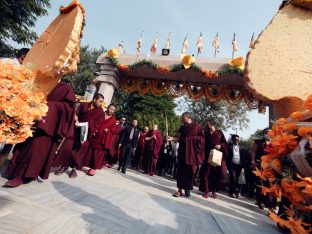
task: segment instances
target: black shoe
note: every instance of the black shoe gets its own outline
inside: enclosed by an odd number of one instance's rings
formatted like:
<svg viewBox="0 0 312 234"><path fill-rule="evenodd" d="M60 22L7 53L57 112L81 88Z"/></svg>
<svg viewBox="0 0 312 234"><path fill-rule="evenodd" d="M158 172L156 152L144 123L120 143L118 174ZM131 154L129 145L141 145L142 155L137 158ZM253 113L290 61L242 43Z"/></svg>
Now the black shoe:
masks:
<svg viewBox="0 0 312 234"><path fill-rule="evenodd" d="M264 206L260 203L256 202L258 203L256 203L259 209L263 210L264 208Z"/></svg>
<svg viewBox="0 0 312 234"><path fill-rule="evenodd" d="M119 172L121 168L121 167L120 165L117 169Z"/></svg>
<svg viewBox="0 0 312 234"><path fill-rule="evenodd" d="M190 197L191 193L190 195L190 190L185 190L185 195L186 197Z"/></svg>
<svg viewBox="0 0 312 234"><path fill-rule="evenodd" d="M120 171L124 174L126 174L126 171L124 170Z"/></svg>
<svg viewBox="0 0 312 234"><path fill-rule="evenodd" d="M234 196L232 192L229 196L232 198L234 198Z"/></svg>

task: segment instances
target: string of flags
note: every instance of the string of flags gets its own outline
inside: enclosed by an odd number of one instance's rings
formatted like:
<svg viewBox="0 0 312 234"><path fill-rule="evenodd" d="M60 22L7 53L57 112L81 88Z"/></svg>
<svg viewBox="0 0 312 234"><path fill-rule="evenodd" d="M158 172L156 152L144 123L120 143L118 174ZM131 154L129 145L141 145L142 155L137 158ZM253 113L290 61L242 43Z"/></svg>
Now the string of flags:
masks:
<svg viewBox="0 0 312 234"><path fill-rule="evenodd" d="M203 52L204 41L203 38L203 34L200 32L199 36L196 43L197 51L197 57L199 57ZM212 44L212 45L214 52L213 57L216 58L218 52L219 54L220 50L220 47L219 34L217 33L214 38ZM163 49L161 54L164 56L168 56L170 53L171 43L170 38L171 40L171 32L170 32L167 37L165 43L165 45ZM150 53L153 55L157 54L159 37L157 32L154 38L153 38L151 47L150 48ZM234 58L235 54L238 50L238 43L236 33L233 34L232 47L232 58ZM181 51L181 55L182 55L186 54L189 46L188 34L187 33L183 41ZM144 31L143 30L138 39L136 52L137 50L137 56L141 55L141 50L142 48ZM254 32L250 40L249 46L250 50L255 48L255 43ZM119 53L125 53L124 44L122 40L118 45L118 49Z"/></svg>

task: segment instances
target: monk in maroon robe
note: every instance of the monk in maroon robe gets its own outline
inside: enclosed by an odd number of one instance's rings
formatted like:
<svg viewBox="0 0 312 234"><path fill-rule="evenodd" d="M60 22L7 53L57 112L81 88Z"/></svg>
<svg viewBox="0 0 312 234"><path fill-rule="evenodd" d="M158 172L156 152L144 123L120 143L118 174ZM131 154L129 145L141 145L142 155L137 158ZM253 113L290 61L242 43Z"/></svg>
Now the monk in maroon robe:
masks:
<svg viewBox="0 0 312 234"><path fill-rule="evenodd" d="M120 136L123 130L122 126L120 125L120 121L118 120L116 120L116 124L114 128L112 129L111 146L109 152L108 165L109 168L112 168L113 164L114 164L119 161L120 151L119 146L118 148Z"/></svg>
<svg viewBox="0 0 312 234"><path fill-rule="evenodd" d="M204 193L203 195L204 199L209 197L209 191L212 191L213 198L217 199L217 191L220 187L223 179L227 172L226 164L227 150L227 142L222 131L216 129L214 122L210 119L207 123L207 129L205 132L205 159L201 168L200 173L200 185L199 190ZM212 149L216 149L222 152L222 162L221 166L216 166L218 167L213 166L208 163L209 154Z"/></svg>
<svg viewBox="0 0 312 234"><path fill-rule="evenodd" d="M94 98L92 102L84 103L79 104L76 110L75 121L75 136L71 138L67 138L62 146L59 151L55 160L53 164L54 167L62 167L54 173L57 175L60 175L66 171L70 167L73 169L70 173L70 178L74 178L77 177L76 169L81 170L83 166L88 150L90 146L90 137L96 132L97 126L104 118L104 111L102 107L104 102L104 96L101 94L95 94ZM86 141L81 144L81 140L80 138L81 132L81 128L77 126L80 123L85 123L88 122L88 133Z"/></svg>
<svg viewBox="0 0 312 234"><path fill-rule="evenodd" d="M158 127L157 125L153 125L153 130L148 133L146 139L145 137L146 145L146 149L144 155L146 159L147 164L144 169L146 174L148 174L151 176L153 176L155 172L157 163L159 156L160 151L162 144L162 137L160 133L158 131Z"/></svg>
<svg viewBox="0 0 312 234"><path fill-rule="evenodd" d="M144 157L145 148L146 144L145 138L146 138L149 131L149 127L145 126L143 130L143 131L140 132L139 140L138 141L137 148L135 154L135 158L134 163L137 170L142 169L142 165Z"/></svg>
<svg viewBox="0 0 312 234"><path fill-rule="evenodd" d="M204 147L204 138L202 129L200 125L192 121L190 114L186 112L182 114L182 121L184 125L179 129L178 137L168 137L168 141L178 141L179 143L178 155L177 176L177 183L178 191L172 196L178 197L182 197L182 190L185 190L185 196L188 197L190 196L190 190L193 190L194 179L198 166L203 163L204 153L203 151Z"/></svg>
<svg viewBox="0 0 312 234"><path fill-rule="evenodd" d="M71 87L66 82L60 81L47 97L48 112L44 118L34 126L36 129L33 137L29 138L23 143L16 145L13 157L4 174L7 178L12 178L4 185L10 187L16 187L25 182L28 182L35 179L39 176L43 179L47 179L52 165L54 154L61 139L73 136L74 128L75 95Z"/></svg>
<svg viewBox="0 0 312 234"><path fill-rule="evenodd" d="M102 167L106 165L106 158L109 154L110 148L111 150L112 130L115 128L116 122L114 115L116 108L115 106L111 104L105 113L105 119L100 122L99 126L95 132L91 137L91 146L87 154L85 166L91 168L87 172L88 175L93 176L95 175L97 169L102 169Z"/></svg>

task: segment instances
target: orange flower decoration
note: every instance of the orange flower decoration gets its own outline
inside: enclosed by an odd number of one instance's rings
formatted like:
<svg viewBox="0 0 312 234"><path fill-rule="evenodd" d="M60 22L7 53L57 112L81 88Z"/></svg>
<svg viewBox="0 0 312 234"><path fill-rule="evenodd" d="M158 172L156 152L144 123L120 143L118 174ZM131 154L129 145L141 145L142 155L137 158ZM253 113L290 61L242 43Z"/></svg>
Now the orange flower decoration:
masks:
<svg viewBox="0 0 312 234"><path fill-rule="evenodd" d="M125 71L129 70L129 67L126 65L118 65L118 69Z"/></svg>
<svg viewBox="0 0 312 234"><path fill-rule="evenodd" d="M294 120L300 121L304 119L304 114L301 112L296 112L292 113L290 117Z"/></svg>
<svg viewBox="0 0 312 234"><path fill-rule="evenodd" d="M38 88L33 86L34 75L30 70L25 67L16 65L9 61L0 61L0 134L0 142L5 142L9 144L16 144L25 141L27 138L32 136L32 132L31 127L35 121L41 120L48 110L45 97L42 91Z"/></svg>
<svg viewBox="0 0 312 234"><path fill-rule="evenodd" d="M163 65L161 65L157 67L157 71L161 72L162 73L170 73L170 68L167 67Z"/></svg>
<svg viewBox="0 0 312 234"><path fill-rule="evenodd" d="M289 153L294 150L298 143L297 139L298 137L291 134L285 133L281 133L274 138L271 143L272 147L276 149L279 154L285 154Z"/></svg>
<svg viewBox="0 0 312 234"><path fill-rule="evenodd" d="M312 127L299 127L298 130L298 135L302 137L305 137L310 135L311 133L312 135Z"/></svg>
<svg viewBox="0 0 312 234"><path fill-rule="evenodd" d="M253 171L253 173L257 176L261 178L259 179L266 180L266 178L262 171L260 170L256 167L255 169L257 170Z"/></svg>

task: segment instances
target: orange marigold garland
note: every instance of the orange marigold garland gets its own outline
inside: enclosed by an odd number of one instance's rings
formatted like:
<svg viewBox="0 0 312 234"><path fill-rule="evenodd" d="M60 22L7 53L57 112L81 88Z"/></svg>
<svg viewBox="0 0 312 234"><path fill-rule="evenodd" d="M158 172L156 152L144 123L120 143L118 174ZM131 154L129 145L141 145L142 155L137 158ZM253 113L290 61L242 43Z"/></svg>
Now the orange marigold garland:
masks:
<svg viewBox="0 0 312 234"><path fill-rule="evenodd" d="M32 131L31 127L35 120L41 120L48 110L45 97L42 91L33 87L34 74L30 70L23 66L16 65L9 61L0 60L0 143L5 142L9 144L16 144L25 141L28 137L32 136Z"/></svg>
<svg viewBox="0 0 312 234"><path fill-rule="evenodd" d="M309 111L295 112L288 119L282 118L278 120L273 126L269 134L272 140L270 145L266 149L267 155L262 156L261 170L256 168L255 174L262 179L269 182L269 187L261 186L262 192L265 195L269 193L278 198L285 197L288 199L291 205L286 207L286 213L281 214L288 217L285 219L269 211L269 216L278 223L281 227L289 229L291 233L310 233L312 230L310 222L305 221L311 219L312 199L312 181L311 176L303 178L300 174L300 170L291 163L290 154L296 151L299 144L302 140L306 139L310 140L305 147L305 152L306 156L311 155L311 146L309 145L312 141L312 126L311 122L299 122L310 118L312 115L312 94L304 104Z"/></svg>

